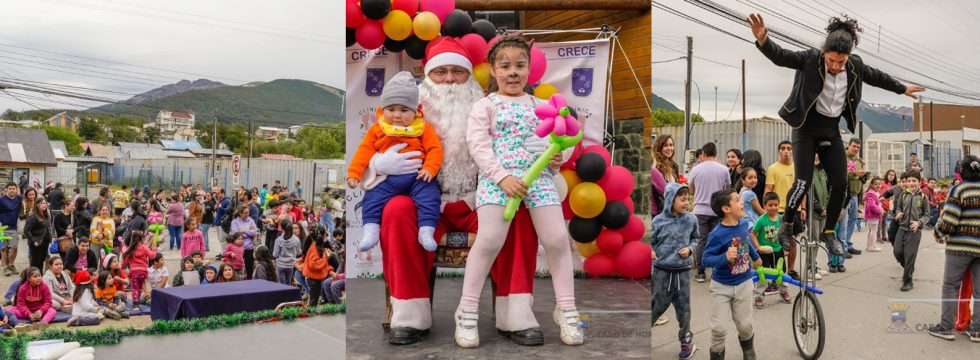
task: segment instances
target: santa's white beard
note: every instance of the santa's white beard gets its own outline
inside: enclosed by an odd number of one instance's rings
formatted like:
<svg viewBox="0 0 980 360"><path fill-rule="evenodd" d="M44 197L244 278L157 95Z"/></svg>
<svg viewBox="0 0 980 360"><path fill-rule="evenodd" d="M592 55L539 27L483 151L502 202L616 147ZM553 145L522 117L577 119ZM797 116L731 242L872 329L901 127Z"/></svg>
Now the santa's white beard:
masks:
<svg viewBox="0 0 980 360"><path fill-rule="evenodd" d="M437 178L440 184L442 192L453 195L462 195L475 191L477 182L478 168L470 155L466 139L467 124L472 105L484 96L483 91L472 77L468 82L461 84L437 84L426 77L420 85L419 97L425 116L425 120L433 125L442 143L444 155L442 166Z"/></svg>

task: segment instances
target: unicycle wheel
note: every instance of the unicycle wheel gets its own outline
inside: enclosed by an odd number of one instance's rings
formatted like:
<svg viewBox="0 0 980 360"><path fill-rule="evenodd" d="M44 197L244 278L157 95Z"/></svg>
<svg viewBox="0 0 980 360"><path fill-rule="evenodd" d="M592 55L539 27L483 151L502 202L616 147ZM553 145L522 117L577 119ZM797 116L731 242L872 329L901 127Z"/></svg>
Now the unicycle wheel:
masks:
<svg viewBox="0 0 980 360"><path fill-rule="evenodd" d="M818 359L822 353L825 343L825 329L824 316L818 299L815 293L803 291L796 296L793 307L793 328L794 338L799 352L802 358L809 360Z"/></svg>

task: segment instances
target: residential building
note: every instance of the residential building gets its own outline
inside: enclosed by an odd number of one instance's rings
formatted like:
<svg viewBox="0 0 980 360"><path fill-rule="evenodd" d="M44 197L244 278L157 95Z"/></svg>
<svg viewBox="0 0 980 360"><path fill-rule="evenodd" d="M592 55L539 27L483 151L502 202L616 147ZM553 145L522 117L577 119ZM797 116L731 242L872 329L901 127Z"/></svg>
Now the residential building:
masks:
<svg viewBox="0 0 980 360"><path fill-rule="evenodd" d="M19 182L21 174L27 174L30 184L39 188L45 183L45 166L57 166L57 161L45 131L37 129L0 128L0 183Z"/></svg>
<svg viewBox="0 0 980 360"><path fill-rule="evenodd" d="M74 118L70 116L65 112L61 112L41 122L42 125L64 129L72 132L77 133L79 122L79 118Z"/></svg>
<svg viewBox="0 0 980 360"><path fill-rule="evenodd" d="M195 122L195 115L191 110L183 111L179 111L161 110L153 122L145 124L144 127L156 127L160 129L161 134L161 138L167 139L174 138L175 134L179 131L187 129L193 130Z"/></svg>

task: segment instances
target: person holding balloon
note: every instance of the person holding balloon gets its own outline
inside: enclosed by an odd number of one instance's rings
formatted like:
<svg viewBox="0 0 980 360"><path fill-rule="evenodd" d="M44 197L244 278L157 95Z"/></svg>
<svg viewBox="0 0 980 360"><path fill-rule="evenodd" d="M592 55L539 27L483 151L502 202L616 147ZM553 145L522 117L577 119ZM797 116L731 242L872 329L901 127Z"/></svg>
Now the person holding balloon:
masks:
<svg viewBox="0 0 980 360"><path fill-rule="evenodd" d="M416 111L418 103L418 89L414 77L408 72L399 72L384 87L378 112L378 120L367 132L349 166L347 182L350 188L358 187L373 155L379 151L384 151L397 144L407 144L401 152L418 151L424 161L420 170L415 174L396 175L388 176L372 188L366 189L363 208L364 235L359 245L359 251L367 252L380 242L380 226L383 208L394 195L412 195L418 210L419 242L427 251L434 252L438 247L433 235L439 218L440 194L438 183L433 181L441 166L443 159L442 145L434 129L424 121L422 111Z"/></svg>
<svg viewBox="0 0 980 360"><path fill-rule="evenodd" d="M520 36L502 36L490 49L487 57L491 67L490 94L476 102L470 114L466 139L473 159L480 168L476 200L477 214L480 225L475 243L467 260L462 293L459 306L454 315L456 325L455 340L459 347L472 348L479 346L479 336L477 327L479 298L492 263L503 245L510 228L509 220L504 220L505 207L510 197L523 197L539 239L545 250L557 301L553 316L560 329L562 343L579 346L584 340L575 303L572 257L559 196L550 172L544 171L529 185L520 179L536 159L524 146L525 139L533 134L540 120L534 113L539 101L525 91L531 70L531 46ZM577 122L573 132L578 133Z"/></svg>
<svg viewBox="0 0 980 360"><path fill-rule="evenodd" d="M690 304L690 287L693 253L700 237L698 231L698 219L688 211L690 189L685 185L670 182L666 187L664 203L670 205L664 207L662 212L653 219L651 234L654 252L652 274L652 299L651 306L653 326L659 320L670 305L674 306L679 326L678 339L681 345L681 349L678 355L678 359L690 359L696 350L696 346L693 342L693 334L690 330L691 309Z"/></svg>

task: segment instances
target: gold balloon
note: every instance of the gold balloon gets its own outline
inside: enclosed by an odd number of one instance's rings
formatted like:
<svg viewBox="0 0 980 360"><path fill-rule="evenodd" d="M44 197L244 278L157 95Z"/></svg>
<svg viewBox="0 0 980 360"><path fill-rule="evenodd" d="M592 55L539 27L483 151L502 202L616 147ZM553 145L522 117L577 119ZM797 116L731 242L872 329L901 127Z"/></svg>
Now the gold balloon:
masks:
<svg viewBox="0 0 980 360"><path fill-rule="evenodd" d="M587 258L592 255L600 252L600 250L596 244L596 241L592 241L588 243L583 243L575 242L578 251L582 256Z"/></svg>
<svg viewBox="0 0 980 360"><path fill-rule="evenodd" d="M534 96L540 99L549 100L552 95L557 93L559 91L553 85L547 84L539 84L534 90Z"/></svg>
<svg viewBox="0 0 980 360"><path fill-rule="evenodd" d="M604 191L597 184L590 182L583 182L572 189L569 198L569 204L573 212L578 216L584 218L593 218L599 215L602 211L606 203L606 199Z"/></svg>
<svg viewBox="0 0 980 360"><path fill-rule="evenodd" d="M391 40L400 41L406 39L412 34L413 26L413 22L410 16L402 10L393 10L384 18L382 24L384 32Z"/></svg>
<svg viewBox="0 0 980 360"><path fill-rule="evenodd" d="M488 87L490 79L490 65L487 63L482 63L473 67L473 75L482 88L486 90Z"/></svg>
<svg viewBox="0 0 980 360"><path fill-rule="evenodd" d="M582 182L582 181L574 170L561 170L560 173L565 180L568 189L573 189Z"/></svg>
<svg viewBox="0 0 980 360"><path fill-rule="evenodd" d="M428 41L436 38L439 34L441 24L438 16L430 12L421 12L416 15L413 21L413 29L417 37L422 40Z"/></svg>

